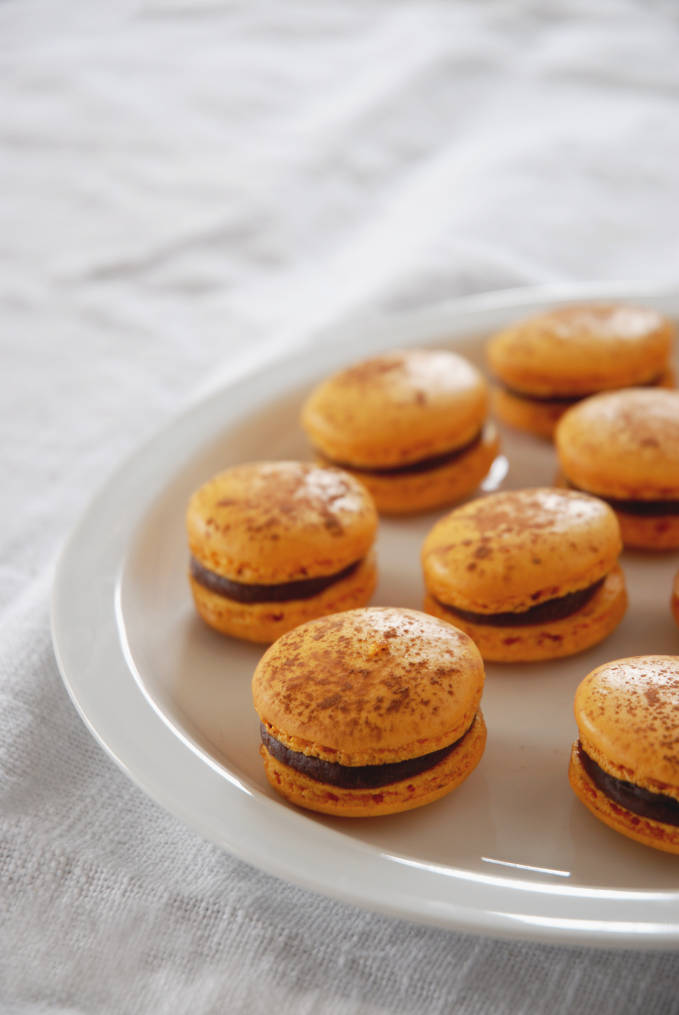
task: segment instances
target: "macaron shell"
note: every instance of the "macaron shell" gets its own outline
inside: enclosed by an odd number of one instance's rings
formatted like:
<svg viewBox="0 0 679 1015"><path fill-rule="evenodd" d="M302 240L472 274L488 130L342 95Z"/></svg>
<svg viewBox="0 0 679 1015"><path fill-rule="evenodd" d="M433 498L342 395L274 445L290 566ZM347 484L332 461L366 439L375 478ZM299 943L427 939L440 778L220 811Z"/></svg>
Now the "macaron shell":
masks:
<svg viewBox="0 0 679 1015"><path fill-rule="evenodd" d="M556 448L563 472L574 486L605 496L621 499L679 499L679 392L659 389L636 388L618 392L600 394L584 400L566 412L559 423L555 435Z"/></svg>
<svg viewBox="0 0 679 1015"><path fill-rule="evenodd" d="M569 407L568 403L541 401L532 401L528 398L522 398L503 388L491 385L491 410L504 423L516 429L529 432L542 437L551 438L559 420Z"/></svg>
<svg viewBox="0 0 679 1015"><path fill-rule="evenodd" d="M370 551L351 575L327 587L323 592L310 598L277 603L263 603L245 604L214 593L190 578L190 583L196 608L201 617L212 627L224 634L258 643L269 643L301 624L321 616L364 606L369 602L377 583L377 571L375 553Z"/></svg>
<svg viewBox="0 0 679 1015"><path fill-rule="evenodd" d="M574 710L582 745L587 754L609 774L656 793L662 793L679 799L679 656L656 655L625 658L606 663L591 672L578 686L575 697Z"/></svg>
<svg viewBox="0 0 679 1015"><path fill-rule="evenodd" d="M255 709L274 737L291 749L345 765L377 764L417 757L449 745L465 733L478 709L484 678L483 660L472 640L460 630L417 611L382 607L374 607L320 619L296 629L272 645L255 669L252 686Z"/></svg>
<svg viewBox="0 0 679 1015"><path fill-rule="evenodd" d="M250 462L225 471L202 486L191 499L186 513L190 552L203 566L225 577L246 583L276 583L335 573L366 555L374 540L378 519L372 499L362 484L341 470L323 468L306 462Z"/></svg>
<svg viewBox="0 0 679 1015"><path fill-rule="evenodd" d="M571 615L560 620L535 625L497 626L474 623L458 617L444 608L430 596L425 597L424 610L459 627L474 640L485 661L502 662L528 662L565 657L583 651L607 637L620 623L626 610L627 596L622 569L617 565L608 575L603 584L585 606Z"/></svg>
<svg viewBox="0 0 679 1015"><path fill-rule="evenodd" d="M679 515L655 515L651 516L635 514L612 508L616 516L619 525L621 538L624 546L631 549L654 550L674 549L679 547ZM555 478L555 485L560 488L570 489L572 488L561 469L559 469Z"/></svg>
<svg viewBox="0 0 679 1015"><path fill-rule="evenodd" d="M531 399L528 395L522 397L498 385L490 385L491 409L495 416L508 426L546 438L553 438L557 424L568 409L582 400L580 396L575 396L573 401ZM669 366L663 373L657 387L673 388L675 381L674 372Z"/></svg>
<svg viewBox="0 0 679 1015"><path fill-rule="evenodd" d="M302 408L302 424L314 448L331 460L342 465L390 467L413 462L465 445L474 437L485 420L488 404L487 385L480 372L464 358L444 350L397 350L357 364L331 377L314 389Z"/></svg>
<svg viewBox="0 0 679 1015"><path fill-rule="evenodd" d="M414 777L371 790L352 790L339 788L316 781L273 758L262 745L259 750L264 761L266 776L272 787L292 803L318 812L345 817L363 817L383 815L409 810L432 802L450 792L468 777L482 757L486 740L486 728L482 713L478 711L471 729L460 745L443 760L432 768Z"/></svg>
<svg viewBox="0 0 679 1015"><path fill-rule="evenodd" d="M673 581L672 593L670 602L672 613L677 624L679 627L679 571Z"/></svg>
<svg viewBox="0 0 679 1015"><path fill-rule="evenodd" d="M670 353L674 332L673 324L655 311L645 308L620 305L578 306L557 309L518 323L494 336L487 345L487 359L493 373L516 390L537 395L587 395L600 390L650 382L664 371Z"/></svg>
<svg viewBox="0 0 679 1015"><path fill-rule="evenodd" d="M620 511L616 511L624 546L634 549L657 550L675 549L679 547L679 515L668 515L649 517L625 513Z"/></svg>
<svg viewBox="0 0 679 1015"><path fill-rule="evenodd" d="M577 742L572 746L568 772L570 784L575 794L594 816L620 834L656 849L675 854L679 853L679 828L635 814L613 801L595 785L580 762Z"/></svg>
<svg viewBox="0 0 679 1015"><path fill-rule="evenodd" d="M422 551L422 563L427 593L442 603L479 613L493 613L525 610L540 603L592 585L613 569L622 546L617 521L613 510L597 498L551 487L496 493L472 501L452 511L435 525L425 540Z"/></svg>
<svg viewBox="0 0 679 1015"><path fill-rule="evenodd" d="M413 513L456 503L475 490L487 474L499 451L499 440L496 428L492 423L486 423L483 429L481 441L459 457L447 464L427 471L398 475L382 475L368 472L354 473L355 477L363 483L370 493L380 514L394 515Z"/></svg>

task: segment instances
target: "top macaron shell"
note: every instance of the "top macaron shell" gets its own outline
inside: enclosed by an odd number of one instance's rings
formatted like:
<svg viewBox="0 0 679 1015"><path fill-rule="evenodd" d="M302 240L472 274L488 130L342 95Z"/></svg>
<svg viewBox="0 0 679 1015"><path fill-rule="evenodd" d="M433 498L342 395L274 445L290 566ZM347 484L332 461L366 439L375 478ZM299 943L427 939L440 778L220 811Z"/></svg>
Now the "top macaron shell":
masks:
<svg viewBox="0 0 679 1015"><path fill-rule="evenodd" d="M601 768L616 778L631 782L653 792L659 792L679 798L679 656L656 655L621 659L603 664L585 678L576 691L574 709L583 748Z"/></svg>
<svg viewBox="0 0 679 1015"><path fill-rule="evenodd" d="M187 513L187 526L191 553L201 565L227 578L244 583L266 583L288 582L334 573L365 556L374 542L378 519L372 499L361 483L337 469L322 468L309 463L283 461L249 463L236 466L216 476L197 491L190 500Z"/></svg>
<svg viewBox="0 0 679 1015"><path fill-rule="evenodd" d="M428 592L435 598L461 609L490 614L511 611L521 612L548 600L588 587L612 570L622 548L618 521L610 507L595 497L553 488L536 488L526 490L499 492L472 501L452 511L433 527L423 544L422 559Z"/></svg>
<svg viewBox="0 0 679 1015"><path fill-rule="evenodd" d="M666 369L674 333L674 325L656 311L646 308L621 305L576 305L550 311L519 323L495 335L487 346L487 359L493 373L514 390L539 397L588 395L596 391L652 382L660 377Z"/></svg>
<svg viewBox="0 0 679 1015"><path fill-rule="evenodd" d="M407 464L464 446L477 435L486 417L488 402L486 383L479 371L463 357L444 350L407 350L391 352L357 364L329 378L313 391L302 409L302 423L314 447L334 462L361 467L389 467Z"/></svg>
<svg viewBox="0 0 679 1015"><path fill-rule="evenodd" d="M484 680L484 665L476 646L465 634L450 625L413 610L373 607L325 617L303 625L276 641L261 660L255 672L252 686L255 709L277 739L293 750L313 754L320 758L346 765L382 764L418 756L448 746L468 730L479 706Z"/></svg>
<svg viewBox="0 0 679 1015"><path fill-rule="evenodd" d="M679 498L679 392L660 389L628 389L624 391L600 394L587 399L567 411L559 423L555 435L556 446L562 468L569 481L595 493L619 499L656 500Z"/></svg>

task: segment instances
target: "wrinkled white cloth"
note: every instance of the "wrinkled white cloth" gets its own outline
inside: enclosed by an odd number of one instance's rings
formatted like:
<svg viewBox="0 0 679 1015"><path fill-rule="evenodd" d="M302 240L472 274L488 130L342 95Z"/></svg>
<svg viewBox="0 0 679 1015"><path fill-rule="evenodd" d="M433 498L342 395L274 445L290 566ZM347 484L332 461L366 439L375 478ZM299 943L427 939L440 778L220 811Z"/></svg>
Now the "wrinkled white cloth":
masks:
<svg viewBox="0 0 679 1015"><path fill-rule="evenodd" d="M9 0L0 7L0 292L2 357L0 535L0 1010L15 1013L385 1013L669 1013L679 1011L679 960L676 955L588 951L470 937L365 913L272 879L205 842L139 792L97 746L66 697L50 647L48 597L55 556L78 514L121 457L173 415L209 376L227 371L254 347L283 349L319 339L321 327L366 311L396 313L464 293L547 281L636 279L679 285L679 16L672 0L464 2L361 0L273 3L256 0L71 0Z"/></svg>

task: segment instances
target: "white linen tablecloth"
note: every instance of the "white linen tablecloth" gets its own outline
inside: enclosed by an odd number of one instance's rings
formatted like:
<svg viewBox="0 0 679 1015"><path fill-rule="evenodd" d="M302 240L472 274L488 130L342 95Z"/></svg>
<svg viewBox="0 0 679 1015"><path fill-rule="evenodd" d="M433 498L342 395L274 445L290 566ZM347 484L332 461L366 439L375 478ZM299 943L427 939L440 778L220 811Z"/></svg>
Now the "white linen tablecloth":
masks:
<svg viewBox="0 0 679 1015"><path fill-rule="evenodd" d="M318 339L319 329L365 311L396 312L475 291L548 281L642 279L675 287L679 282L679 18L674 2L461 2L362 0L275 3L216 0L121 0L117 3L8 0L0 8L0 284L2 316L2 480L0 488L0 1006L2 1012L125 1013L470 1013L639 1012L661 1015L679 1011L679 960L676 955L588 951L470 937L369 914L284 884L214 848L142 795L95 743L66 697L51 650L47 602L56 554L78 514L121 457L172 416L210 375L227 371L253 348L283 348Z"/></svg>

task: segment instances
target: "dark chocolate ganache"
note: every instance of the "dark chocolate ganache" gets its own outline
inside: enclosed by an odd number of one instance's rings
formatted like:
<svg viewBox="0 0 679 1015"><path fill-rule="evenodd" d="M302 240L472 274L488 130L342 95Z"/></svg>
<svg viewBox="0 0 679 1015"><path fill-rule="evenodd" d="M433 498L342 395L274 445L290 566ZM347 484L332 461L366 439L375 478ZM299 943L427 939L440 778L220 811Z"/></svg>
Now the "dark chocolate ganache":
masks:
<svg viewBox="0 0 679 1015"><path fill-rule="evenodd" d="M596 389L592 391L583 393L562 395L556 394L534 394L516 389L497 378L496 383L509 394L517 398L532 402L561 405L567 407L595 394L600 393L602 389ZM636 387L652 387L659 386L663 379L664 374L659 374L651 379L634 385Z"/></svg>
<svg viewBox="0 0 679 1015"><path fill-rule="evenodd" d="M582 399L589 396L585 394L579 395L563 395L551 394L547 395L537 394L532 394L515 389L501 381L497 381L498 386L510 395L521 400L534 403L561 405L568 407L575 404Z"/></svg>
<svg viewBox="0 0 679 1015"><path fill-rule="evenodd" d="M190 562L190 572L193 579L200 585L217 594L241 603L283 602L302 599L307 599L319 594L333 584L351 575L358 567L361 561L355 561L340 571L330 575L326 575L277 584L265 584L243 583L231 580L204 567L192 556Z"/></svg>
<svg viewBox="0 0 679 1015"><path fill-rule="evenodd" d="M660 517L670 515L679 515L679 499L660 499L656 500L622 499L610 497L584 489L567 480L568 486L572 489L595 496L606 503L616 511L625 514L636 515L642 517Z"/></svg>
<svg viewBox="0 0 679 1015"><path fill-rule="evenodd" d="M433 767L448 756L467 736L469 729L456 741L448 746L421 756L397 762L359 766L347 766L310 756L292 750L270 735L264 725L260 723L260 733L262 742L270 754L279 761L314 780L344 789L365 790L374 789L406 779L411 778Z"/></svg>
<svg viewBox="0 0 679 1015"><path fill-rule="evenodd" d="M605 576L586 588L538 604L523 611L515 612L510 611L488 614L465 610L437 600L438 604L455 616L470 622L495 626L519 626L544 623L559 620L569 616L586 605L605 582Z"/></svg>
<svg viewBox="0 0 679 1015"><path fill-rule="evenodd" d="M592 782L611 800L627 810L642 817L674 826L679 826L679 801L667 795L653 792L627 781L618 779L605 772L585 751L579 741L578 746L579 759Z"/></svg>
<svg viewBox="0 0 679 1015"><path fill-rule="evenodd" d="M380 467L376 466L361 466L346 462L340 462L329 458L317 449L317 454L326 461L336 467L348 470L355 473L380 476L394 476L423 473L442 467L455 461L480 444L483 432L483 428L469 441L461 446L446 452L401 465Z"/></svg>

